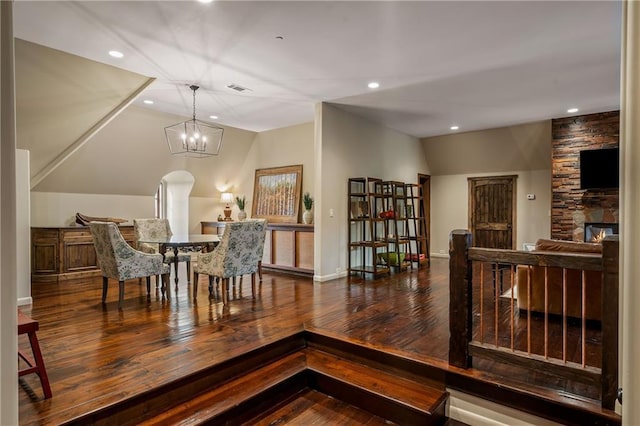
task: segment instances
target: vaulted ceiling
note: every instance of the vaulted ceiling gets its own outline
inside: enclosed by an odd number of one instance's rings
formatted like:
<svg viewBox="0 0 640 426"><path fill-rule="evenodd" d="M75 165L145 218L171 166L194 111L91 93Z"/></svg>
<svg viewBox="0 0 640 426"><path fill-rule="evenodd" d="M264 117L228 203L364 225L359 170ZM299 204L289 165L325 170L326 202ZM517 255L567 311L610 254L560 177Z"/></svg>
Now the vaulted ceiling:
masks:
<svg viewBox="0 0 640 426"><path fill-rule="evenodd" d="M318 1L277 2L265 1L217 1L205 4L194 1L16 1L14 7L14 33L19 38L117 67L131 73L155 79L135 100L133 104L183 116L191 116L193 102L187 84L198 84L198 118L251 131L261 131L312 121L315 102L328 102L408 134L419 137L447 134L451 125L460 125L459 131L485 129L570 115L566 109L576 106L583 113L619 109L619 99L621 2L599 1L438 2ZM118 60L107 55L108 50L120 50L125 56ZM380 82L379 89L366 88L369 81ZM104 88L83 86L83 90L97 92ZM240 92L229 88L232 84L248 89ZM153 100L153 105L142 104L143 100Z"/></svg>

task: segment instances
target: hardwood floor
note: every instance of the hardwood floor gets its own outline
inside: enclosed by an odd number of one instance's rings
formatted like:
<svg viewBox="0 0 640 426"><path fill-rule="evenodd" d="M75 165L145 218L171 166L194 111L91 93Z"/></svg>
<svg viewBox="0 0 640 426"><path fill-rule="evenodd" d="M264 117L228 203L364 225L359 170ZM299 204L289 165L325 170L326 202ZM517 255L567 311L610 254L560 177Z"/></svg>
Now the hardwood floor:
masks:
<svg viewBox="0 0 640 426"><path fill-rule="evenodd" d="M293 401L280 408L274 412L256 420L255 425L259 426L282 425L310 425L317 424L321 425L334 424L349 426L361 425L378 426L395 424L351 405L313 390L306 390Z"/></svg>
<svg viewBox="0 0 640 426"><path fill-rule="evenodd" d="M397 355L442 369L451 379L451 386L469 387L471 392L483 392L473 388L479 380L498 386L520 388L548 399L595 411L597 406L589 397L576 397L566 393L575 391L573 384L554 380L538 373L528 374L509 367L485 365L480 369L461 370L448 366L448 260L433 259L430 267L373 280L355 277L314 284L310 278L271 273L265 273L256 298L251 297L250 279L232 289L229 306L223 307L220 297L209 298L205 277L201 278L197 301L193 301L192 288L181 274L178 289L173 289L170 300L164 300L152 284L152 296L147 299L145 282L130 281L125 284L125 299L121 312L117 306L117 283L111 283L106 305L100 305L101 279L33 284L33 306L22 310L40 322L39 337L54 397L44 401L38 379L35 375L20 377L20 424L60 424L81 415L171 382L305 330L345 340ZM311 402L301 400L296 404L307 405ZM18 339L22 347L28 342ZM313 402L325 406L327 402Z"/></svg>

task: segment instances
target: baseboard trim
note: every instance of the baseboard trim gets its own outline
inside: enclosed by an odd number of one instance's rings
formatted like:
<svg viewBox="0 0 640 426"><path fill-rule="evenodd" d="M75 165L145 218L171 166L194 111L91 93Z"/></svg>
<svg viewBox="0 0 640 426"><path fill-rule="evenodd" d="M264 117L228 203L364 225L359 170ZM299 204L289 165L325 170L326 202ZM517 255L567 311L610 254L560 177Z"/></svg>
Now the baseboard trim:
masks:
<svg viewBox="0 0 640 426"><path fill-rule="evenodd" d="M18 298L17 300L17 304L18 306L31 305L33 301L32 297L29 296L29 297Z"/></svg>
<svg viewBox="0 0 640 426"><path fill-rule="evenodd" d="M347 275L347 271L342 271L342 272L325 275L314 275L313 278L314 281L322 282L334 280L340 278L346 277Z"/></svg>
<svg viewBox="0 0 640 426"><path fill-rule="evenodd" d="M447 417L467 424L479 426L507 426L517 424L523 426L559 426L560 424L546 419L489 401L458 391L447 388L449 395L449 400L447 406Z"/></svg>
<svg viewBox="0 0 640 426"><path fill-rule="evenodd" d="M433 253L432 251L431 256L431 257L440 258L444 258L448 259L449 258L449 254L447 253Z"/></svg>

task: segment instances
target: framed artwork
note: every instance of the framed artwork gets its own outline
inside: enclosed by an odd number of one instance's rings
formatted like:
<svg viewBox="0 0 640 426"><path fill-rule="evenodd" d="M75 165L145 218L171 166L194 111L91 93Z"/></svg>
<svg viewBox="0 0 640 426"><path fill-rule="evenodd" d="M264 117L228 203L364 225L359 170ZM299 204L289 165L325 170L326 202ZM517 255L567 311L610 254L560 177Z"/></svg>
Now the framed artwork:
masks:
<svg viewBox="0 0 640 426"><path fill-rule="evenodd" d="M252 217L261 218L265 218L268 222L289 223L297 223L301 196L302 184L302 165L291 165L293 166L276 167L272 168L256 169L253 194L252 213Z"/></svg>

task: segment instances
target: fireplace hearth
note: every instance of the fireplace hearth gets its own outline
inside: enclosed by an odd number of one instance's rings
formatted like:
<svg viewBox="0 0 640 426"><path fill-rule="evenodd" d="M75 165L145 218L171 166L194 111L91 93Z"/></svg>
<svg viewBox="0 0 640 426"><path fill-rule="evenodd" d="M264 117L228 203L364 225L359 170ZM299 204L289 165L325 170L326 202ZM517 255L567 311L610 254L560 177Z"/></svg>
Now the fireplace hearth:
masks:
<svg viewBox="0 0 640 426"><path fill-rule="evenodd" d="M608 235L618 234L618 223L589 222L584 222L584 242L600 242Z"/></svg>

